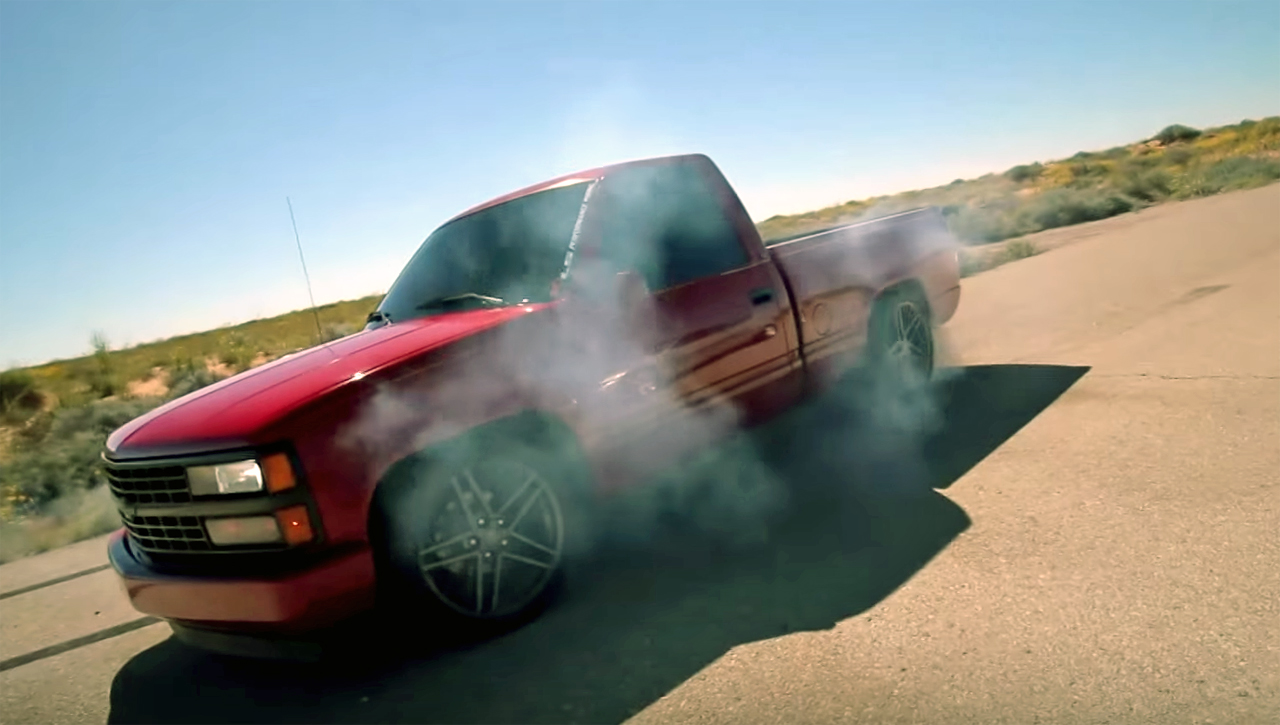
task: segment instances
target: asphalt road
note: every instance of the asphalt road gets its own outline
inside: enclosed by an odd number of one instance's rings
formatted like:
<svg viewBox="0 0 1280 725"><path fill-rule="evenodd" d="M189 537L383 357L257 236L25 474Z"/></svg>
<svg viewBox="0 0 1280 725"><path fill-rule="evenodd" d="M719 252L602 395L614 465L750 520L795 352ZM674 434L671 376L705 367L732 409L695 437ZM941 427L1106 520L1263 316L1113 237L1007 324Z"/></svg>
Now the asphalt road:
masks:
<svg viewBox="0 0 1280 725"><path fill-rule="evenodd" d="M942 337L949 366L935 399L919 401L906 420L872 412L856 382L719 451L718 471L733 471L736 488L707 490L693 517L647 543L618 544L584 565L564 601L535 624L493 641L427 649L408 659L368 651L331 670L237 663L185 649L129 608L104 564L100 539L0 567L0 718L5 722L373 722L896 723L1256 723L1280 721L1280 184L1262 189L1162 207L1041 236L1051 251L966 279L960 310Z"/></svg>

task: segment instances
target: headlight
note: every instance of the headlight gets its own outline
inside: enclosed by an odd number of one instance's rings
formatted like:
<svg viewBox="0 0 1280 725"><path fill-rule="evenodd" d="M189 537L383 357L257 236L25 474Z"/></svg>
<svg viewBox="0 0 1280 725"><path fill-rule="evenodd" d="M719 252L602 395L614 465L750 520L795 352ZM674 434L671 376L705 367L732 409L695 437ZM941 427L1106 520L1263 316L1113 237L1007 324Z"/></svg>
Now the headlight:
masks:
<svg viewBox="0 0 1280 725"><path fill-rule="evenodd" d="M250 493L266 490L273 493L289 489L296 485L296 479L288 457L283 453L276 453L261 458L214 465L188 467L187 472L191 493L196 496Z"/></svg>

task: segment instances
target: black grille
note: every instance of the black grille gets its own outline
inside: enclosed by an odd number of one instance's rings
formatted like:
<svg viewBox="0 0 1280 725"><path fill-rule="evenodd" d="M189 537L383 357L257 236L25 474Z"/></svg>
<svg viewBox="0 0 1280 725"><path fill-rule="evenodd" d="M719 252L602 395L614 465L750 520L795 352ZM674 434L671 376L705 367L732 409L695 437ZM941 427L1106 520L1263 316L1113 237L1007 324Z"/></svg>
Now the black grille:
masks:
<svg viewBox="0 0 1280 725"><path fill-rule="evenodd" d="M209 551L211 546L199 517L151 516L142 516L130 517L122 513L122 520L132 539L143 550L153 552L178 552Z"/></svg>
<svg viewBox="0 0 1280 725"><path fill-rule="evenodd" d="M122 504L174 504L187 503L192 500L184 467L178 466L161 466L134 468L115 467L108 465L105 470L112 492Z"/></svg>

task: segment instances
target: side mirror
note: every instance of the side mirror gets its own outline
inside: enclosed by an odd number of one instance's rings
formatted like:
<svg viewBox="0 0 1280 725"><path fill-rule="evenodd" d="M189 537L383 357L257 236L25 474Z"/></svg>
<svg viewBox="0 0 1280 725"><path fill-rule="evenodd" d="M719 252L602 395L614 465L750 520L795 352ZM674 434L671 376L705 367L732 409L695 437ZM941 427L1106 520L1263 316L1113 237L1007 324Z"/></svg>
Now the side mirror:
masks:
<svg viewBox="0 0 1280 725"><path fill-rule="evenodd" d="M626 271L616 274L615 281L616 302L628 335L648 349L657 344L660 331L658 327L658 311L655 300L642 275L634 271Z"/></svg>
<svg viewBox="0 0 1280 725"><path fill-rule="evenodd" d="M618 304L623 311L629 313L633 311L652 304L652 296L642 275L634 271L623 271L616 274L615 283Z"/></svg>

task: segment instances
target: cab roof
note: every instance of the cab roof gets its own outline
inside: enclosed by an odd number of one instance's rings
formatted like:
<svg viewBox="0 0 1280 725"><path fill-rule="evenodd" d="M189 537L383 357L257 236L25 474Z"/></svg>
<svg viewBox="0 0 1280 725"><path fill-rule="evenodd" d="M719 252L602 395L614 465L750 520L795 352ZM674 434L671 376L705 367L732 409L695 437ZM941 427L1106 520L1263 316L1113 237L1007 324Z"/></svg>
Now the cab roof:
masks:
<svg viewBox="0 0 1280 725"><path fill-rule="evenodd" d="M700 162L714 165L705 154L681 154L632 160L584 170L560 176L505 194L473 207L451 218L448 223L486 209L535 193L578 182L601 179L610 174L628 168L672 164L684 162Z"/></svg>

